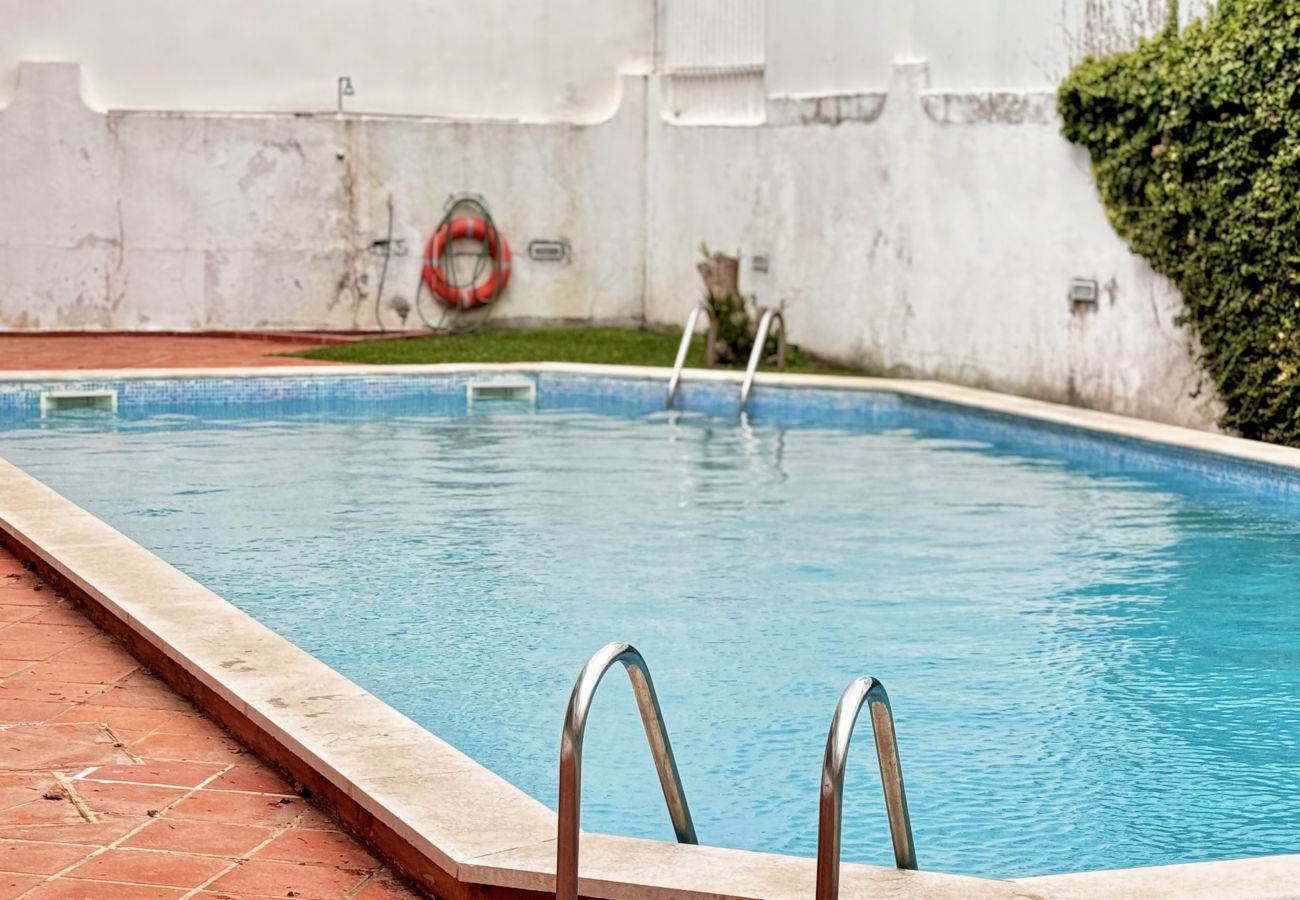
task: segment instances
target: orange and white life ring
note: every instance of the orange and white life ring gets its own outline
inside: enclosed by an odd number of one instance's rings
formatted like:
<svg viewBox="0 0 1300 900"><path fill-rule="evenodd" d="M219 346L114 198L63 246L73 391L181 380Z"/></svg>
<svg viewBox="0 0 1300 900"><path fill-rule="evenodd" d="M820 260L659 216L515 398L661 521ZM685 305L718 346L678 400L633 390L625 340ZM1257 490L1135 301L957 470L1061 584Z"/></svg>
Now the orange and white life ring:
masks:
<svg viewBox="0 0 1300 900"><path fill-rule="evenodd" d="M423 278L430 291L447 306L474 309L482 307L493 301L505 288L511 273L511 252L504 236L482 218L470 217L458 217L439 228L430 238L425 248ZM467 286L456 285L447 275L452 262L445 254L450 241L463 238L485 242L491 264L486 279Z"/></svg>

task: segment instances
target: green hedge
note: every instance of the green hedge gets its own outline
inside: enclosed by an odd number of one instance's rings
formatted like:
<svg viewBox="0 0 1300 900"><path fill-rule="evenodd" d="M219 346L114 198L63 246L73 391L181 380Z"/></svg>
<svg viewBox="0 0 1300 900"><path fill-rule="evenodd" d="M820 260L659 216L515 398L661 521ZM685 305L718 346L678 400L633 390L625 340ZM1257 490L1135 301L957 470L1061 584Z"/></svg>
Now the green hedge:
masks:
<svg viewBox="0 0 1300 900"><path fill-rule="evenodd" d="M1095 178L1112 224L1129 245L1178 286L1187 302L1185 321L1202 343L1204 363L1227 406L1223 425L1248 437L1300 446L1300 0L1220 0L1217 10L1178 33L1176 27L1128 52L1082 62L1068 77L1058 97L1066 137L1090 150Z"/></svg>

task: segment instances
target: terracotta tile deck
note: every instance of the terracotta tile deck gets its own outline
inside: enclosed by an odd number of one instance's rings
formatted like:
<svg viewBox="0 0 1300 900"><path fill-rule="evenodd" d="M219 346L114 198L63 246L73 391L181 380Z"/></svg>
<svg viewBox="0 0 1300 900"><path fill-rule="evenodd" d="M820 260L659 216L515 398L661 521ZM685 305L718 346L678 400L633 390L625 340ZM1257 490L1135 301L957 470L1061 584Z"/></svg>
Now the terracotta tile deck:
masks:
<svg viewBox="0 0 1300 900"><path fill-rule="evenodd" d="M197 335L102 334L51 335L29 334L0 334L0 370L90 369L105 368L184 368L207 367L329 365L328 362L275 355L310 347L310 335L298 341L278 340L272 335L252 337Z"/></svg>
<svg viewBox="0 0 1300 900"><path fill-rule="evenodd" d="M414 900L418 896L404 888L370 855L238 743L149 673L70 604L0 549L0 898L142 900L297 897L303 900Z"/></svg>

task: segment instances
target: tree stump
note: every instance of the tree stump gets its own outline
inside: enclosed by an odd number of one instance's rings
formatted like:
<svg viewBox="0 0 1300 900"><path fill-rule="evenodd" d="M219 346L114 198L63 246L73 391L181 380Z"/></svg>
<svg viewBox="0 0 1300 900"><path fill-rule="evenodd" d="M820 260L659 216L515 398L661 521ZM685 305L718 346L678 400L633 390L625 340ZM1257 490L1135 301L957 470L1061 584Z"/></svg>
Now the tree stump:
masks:
<svg viewBox="0 0 1300 900"><path fill-rule="evenodd" d="M725 297L739 294L738 288L739 258L718 253L714 253L696 266L702 278L708 294L715 297Z"/></svg>

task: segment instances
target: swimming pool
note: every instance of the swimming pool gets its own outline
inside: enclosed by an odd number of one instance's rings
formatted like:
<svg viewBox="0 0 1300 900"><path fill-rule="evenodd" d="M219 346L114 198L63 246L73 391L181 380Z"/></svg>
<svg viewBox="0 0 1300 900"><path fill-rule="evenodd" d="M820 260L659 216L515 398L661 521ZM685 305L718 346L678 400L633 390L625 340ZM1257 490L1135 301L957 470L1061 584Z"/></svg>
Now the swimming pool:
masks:
<svg viewBox="0 0 1300 900"><path fill-rule="evenodd" d="M1294 851L1300 662L1294 655L1297 506L1290 476L875 394L759 391L751 425L731 417L732 392L691 386L684 418L652 412L663 385L571 379L541 383L538 411L508 405L466 414L462 382L369 401L328 391L310 401L181 404L165 398L111 416L9 417L0 452L547 803L554 804L557 733L571 681L586 655L610 638L636 642L652 665L702 842L801 853L813 850L820 751L835 698L851 676L869 671L890 687L922 867L1005 876ZM612 680L598 698L588 737L584 825L606 831L667 837L666 816L627 689ZM845 857L888 864L889 844L868 742L860 739L850 768L845 827Z"/></svg>

